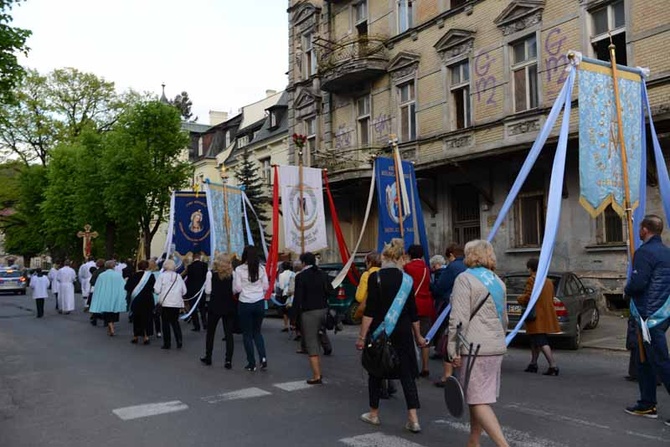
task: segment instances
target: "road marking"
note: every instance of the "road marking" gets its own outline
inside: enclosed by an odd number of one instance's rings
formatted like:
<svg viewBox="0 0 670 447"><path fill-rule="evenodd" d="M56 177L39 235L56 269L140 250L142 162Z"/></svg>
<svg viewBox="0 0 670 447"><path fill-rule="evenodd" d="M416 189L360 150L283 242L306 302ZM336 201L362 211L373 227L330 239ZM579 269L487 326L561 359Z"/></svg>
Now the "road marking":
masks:
<svg viewBox="0 0 670 447"><path fill-rule="evenodd" d="M640 437L649 440L660 441L666 443L670 443L670 440L668 439L663 438L651 435L644 434L626 430L625 433L629 435L634 436Z"/></svg>
<svg viewBox="0 0 670 447"><path fill-rule="evenodd" d="M286 391L290 392L314 387L311 385L307 384L305 380L300 380L302 381L297 381L273 384L273 386Z"/></svg>
<svg viewBox="0 0 670 447"><path fill-rule="evenodd" d="M388 435L380 432L341 439L338 441L352 447L423 447L423 445L412 442L400 437Z"/></svg>
<svg viewBox="0 0 670 447"><path fill-rule="evenodd" d="M129 420L151 416L181 411L188 409L188 406L180 401L169 401L171 402L155 403L135 406L120 408L111 411L122 420Z"/></svg>
<svg viewBox="0 0 670 447"><path fill-rule="evenodd" d="M553 421L557 419L563 421L595 428L610 430L609 426L599 424L581 419L570 417L548 412L542 410L530 408L524 405L514 403L516 404L505 405L504 408L513 410L530 415L542 417L549 419Z"/></svg>
<svg viewBox="0 0 670 447"><path fill-rule="evenodd" d="M256 387L252 387L230 392L220 394L212 396L203 397L202 400L212 404L227 401L235 400L246 399L271 395L272 393Z"/></svg>
<svg viewBox="0 0 670 447"><path fill-rule="evenodd" d="M552 441L544 438L534 437L529 433L513 429L506 427L502 427L503 432L505 437L510 444L521 447L568 447L564 444ZM446 425L456 430L467 433L470 433L470 424L454 421L440 419L433 422ZM483 436L488 437L484 431Z"/></svg>

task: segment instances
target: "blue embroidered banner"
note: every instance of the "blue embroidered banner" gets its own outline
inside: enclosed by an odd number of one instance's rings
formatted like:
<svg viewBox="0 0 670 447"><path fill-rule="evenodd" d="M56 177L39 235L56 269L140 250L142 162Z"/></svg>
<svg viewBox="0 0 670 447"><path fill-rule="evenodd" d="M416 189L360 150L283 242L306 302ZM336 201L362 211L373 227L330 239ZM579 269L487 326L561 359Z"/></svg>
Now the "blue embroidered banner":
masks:
<svg viewBox="0 0 670 447"><path fill-rule="evenodd" d="M579 135L580 203L594 219L609 205L620 215L624 216L624 187L621 154L612 77L610 65L598 61L582 60L579 66ZM639 73L626 70L618 70L618 86L621 105L622 125L627 157L631 204L633 208L638 206L640 195L640 159L642 150L641 117L642 102L641 93L641 77Z"/></svg>
<svg viewBox="0 0 670 447"><path fill-rule="evenodd" d="M244 218L242 204L242 193L241 189L231 186L207 182L208 201L210 212L210 223L212 231L212 244L214 256L218 253L222 253L237 254L240 258L245 244L244 237Z"/></svg>
<svg viewBox="0 0 670 447"><path fill-rule="evenodd" d="M175 195L173 214L173 250L177 258L182 258L189 253L202 252L208 257L210 254L210 223L206 196L203 192L198 193L190 191L177 191Z"/></svg>
<svg viewBox="0 0 670 447"><path fill-rule="evenodd" d="M400 238L400 224L398 192L394 162L392 158L377 157L375 161L375 175L377 187L378 205L378 251L382 251L385 243L389 243L394 238ZM412 163L403 161L404 179L410 202L410 213L402 216L404 232L405 249L414 244L422 245L427 263L429 258L429 249L414 167Z"/></svg>

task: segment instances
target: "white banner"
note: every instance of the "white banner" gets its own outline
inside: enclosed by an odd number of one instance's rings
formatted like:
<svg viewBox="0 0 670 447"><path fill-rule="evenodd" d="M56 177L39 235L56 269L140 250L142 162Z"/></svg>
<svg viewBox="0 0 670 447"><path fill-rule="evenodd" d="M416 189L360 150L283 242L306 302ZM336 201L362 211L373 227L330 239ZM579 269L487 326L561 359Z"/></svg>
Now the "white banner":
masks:
<svg viewBox="0 0 670 447"><path fill-rule="evenodd" d="M323 200L322 177L321 169L302 167L302 189L300 178L300 168L296 166L279 166L279 177L281 192L285 242L285 248L295 253L314 252L327 248L327 241Z"/></svg>

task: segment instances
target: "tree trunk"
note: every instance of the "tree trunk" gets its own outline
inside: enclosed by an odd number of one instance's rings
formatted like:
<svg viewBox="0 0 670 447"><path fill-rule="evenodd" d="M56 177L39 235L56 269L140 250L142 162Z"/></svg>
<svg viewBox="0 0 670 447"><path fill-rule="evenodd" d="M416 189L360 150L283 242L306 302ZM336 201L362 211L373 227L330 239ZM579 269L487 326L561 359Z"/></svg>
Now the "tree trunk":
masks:
<svg viewBox="0 0 670 447"><path fill-rule="evenodd" d="M105 248L106 260L113 259L116 234L116 227L115 223L111 222L107 222L106 226L105 239Z"/></svg>

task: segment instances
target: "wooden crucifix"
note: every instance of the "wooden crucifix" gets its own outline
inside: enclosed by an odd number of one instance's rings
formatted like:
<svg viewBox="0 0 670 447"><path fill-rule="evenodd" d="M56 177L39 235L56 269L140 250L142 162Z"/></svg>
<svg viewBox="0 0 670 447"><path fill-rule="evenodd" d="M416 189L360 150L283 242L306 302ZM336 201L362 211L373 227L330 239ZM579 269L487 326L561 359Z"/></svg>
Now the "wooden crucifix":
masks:
<svg viewBox="0 0 670 447"><path fill-rule="evenodd" d="M84 259L88 259L91 255L91 251L92 239L98 237L98 233L94 231L91 231L91 226L88 224L84 224L84 231L80 231L77 233L77 237L82 238L83 246L83 253Z"/></svg>

